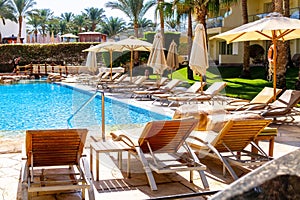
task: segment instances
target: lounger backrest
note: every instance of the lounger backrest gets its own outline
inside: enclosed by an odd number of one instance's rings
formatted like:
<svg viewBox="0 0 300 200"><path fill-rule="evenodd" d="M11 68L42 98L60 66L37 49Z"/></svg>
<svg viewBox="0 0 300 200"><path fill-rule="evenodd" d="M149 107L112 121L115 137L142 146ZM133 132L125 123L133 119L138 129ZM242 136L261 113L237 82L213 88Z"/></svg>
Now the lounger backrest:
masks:
<svg viewBox="0 0 300 200"><path fill-rule="evenodd" d="M181 81L178 79L173 79L165 85L161 86L161 89L164 90L171 90L177 86Z"/></svg>
<svg viewBox="0 0 300 200"><path fill-rule="evenodd" d="M148 78L146 76L143 76L139 77L136 81L135 79L134 84L139 85L140 85Z"/></svg>
<svg viewBox="0 0 300 200"><path fill-rule="evenodd" d="M122 74L118 72L114 74L111 78L113 80L114 80ZM109 76L109 78L110 78L110 77Z"/></svg>
<svg viewBox="0 0 300 200"><path fill-rule="evenodd" d="M217 95L219 92L225 88L227 83L225 82L215 82L205 90L204 93L205 94L213 96Z"/></svg>
<svg viewBox="0 0 300 200"><path fill-rule="evenodd" d="M274 89L270 87L264 87L263 90L262 90L248 103L266 103L266 104L271 102L273 99L274 93ZM276 95L278 95L282 90L280 89L276 89Z"/></svg>
<svg viewBox="0 0 300 200"><path fill-rule="evenodd" d="M180 147L189 135L196 125L198 120L191 118L184 119L169 120L161 121L153 121L148 123L145 127L138 141L138 143L144 153L148 153L149 149L148 144L150 145L152 151L155 153L163 152L164 153L172 153L177 152Z"/></svg>
<svg viewBox="0 0 300 200"><path fill-rule="evenodd" d="M127 77L129 76L126 74L122 74L120 77L115 80L115 82L119 82L118 83L124 80L125 80L126 76Z"/></svg>
<svg viewBox="0 0 300 200"><path fill-rule="evenodd" d="M109 77L110 73L111 72L105 72L101 77L101 79L105 79Z"/></svg>
<svg viewBox="0 0 300 200"><path fill-rule="evenodd" d="M270 124L272 120L260 119L258 120L254 119L251 119L247 120L231 120L227 122L223 128L211 143L219 152L228 152L228 148L232 151L241 151L245 149L256 137L264 128Z"/></svg>
<svg viewBox="0 0 300 200"><path fill-rule="evenodd" d="M26 154L28 161L29 165L33 164L34 167L45 166L73 165L78 165L80 158L82 154L88 130L86 129L54 129L50 130L26 130Z"/></svg>
<svg viewBox="0 0 300 200"><path fill-rule="evenodd" d="M286 107L288 109L293 107L297 105L297 104L300 100L300 91L296 90L286 90L281 94L277 100L270 104L272 108L273 107Z"/></svg>
<svg viewBox="0 0 300 200"><path fill-rule="evenodd" d="M192 86L191 86L185 91L188 93L197 93L201 88L201 84L203 86L207 83L203 82L202 83L200 82L194 82Z"/></svg>

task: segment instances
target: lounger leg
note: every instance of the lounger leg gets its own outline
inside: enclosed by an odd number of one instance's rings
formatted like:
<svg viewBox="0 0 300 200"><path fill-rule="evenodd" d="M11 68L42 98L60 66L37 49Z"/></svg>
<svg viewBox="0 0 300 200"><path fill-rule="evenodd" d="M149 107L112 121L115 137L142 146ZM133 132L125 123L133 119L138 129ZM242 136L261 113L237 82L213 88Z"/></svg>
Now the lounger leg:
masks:
<svg viewBox="0 0 300 200"><path fill-rule="evenodd" d="M151 170L144 154L140 148L138 147L136 147L136 150L141 161L143 165L146 175L148 179L149 184L152 190L157 190L157 186Z"/></svg>
<svg viewBox="0 0 300 200"><path fill-rule="evenodd" d="M226 168L229 172L235 181L236 179L237 181L238 177L230 165L226 159L227 158L225 158L211 145L207 143L206 144L219 158L223 163L224 164Z"/></svg>
<svg viewBox="0 0 300 200"><path fill-rule="evenodd" d="M130 178L131 177L130 168L130 162L131 156L129 151L128 150L128 154L127 165L127 178Z"/></svg>
<svg viewBox="0 0 300 200"><path fill-rule="evenodd" d="M203 185L205 189L209 188L209 185L205 174L204 171L200 170L198 171ZM190 153L193 158L195 162L201 163L199 159L196 155L194 151L186 144L185 146ZM192 172L190 175L190 178L194 178L191 176L193 176Z"/></svg>

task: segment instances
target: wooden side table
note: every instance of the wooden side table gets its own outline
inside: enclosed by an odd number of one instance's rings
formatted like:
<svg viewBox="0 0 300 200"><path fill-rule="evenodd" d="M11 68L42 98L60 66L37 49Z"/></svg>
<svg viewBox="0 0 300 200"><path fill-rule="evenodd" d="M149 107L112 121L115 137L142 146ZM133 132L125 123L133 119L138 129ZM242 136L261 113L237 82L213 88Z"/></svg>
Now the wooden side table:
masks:
<svg viewBox="0 0 300 200"><path fill-rule="evenodd" d="M91 172L93 172L93 162L94 156L96 159L96 181L99 181L99 170L100 164L99 157L100 153L107 153L114 152L118 152L118 164L120 169L122 169L122 152L130 150L131 148L123 142L119 141L121 142L116 141L108 140L107 141L91 142L90 147L90 160ZM97 153L95 154L97 155L93 156L93 152Z"/></svg>

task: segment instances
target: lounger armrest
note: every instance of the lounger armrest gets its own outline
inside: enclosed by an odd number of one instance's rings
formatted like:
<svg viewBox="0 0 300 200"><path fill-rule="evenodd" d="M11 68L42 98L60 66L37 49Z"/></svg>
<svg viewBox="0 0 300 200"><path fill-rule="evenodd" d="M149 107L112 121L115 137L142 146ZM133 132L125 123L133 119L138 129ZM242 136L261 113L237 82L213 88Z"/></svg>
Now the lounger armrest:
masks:
<svg viewBox="0 0 300 200"><path fill-rule="evenodd" d="M263 103L247 103L249 104L245 104L235 109L235 111L244 110L252 110L259 109L267 107L267 104Z"/></svg>
<svg viewBox="0 0 300 200"><path fill-rule="evenodd" d="M264 109L268 109L269 105L268 107L268 104L262 103L251 103L253 104L249 104L242 106L245 107L248 105L250 107L245 110L253 110L258 109L263 107Z"/></svg>
<svg viewBox="0 0 300 200"><path fill-rule="evenodd" d="M134 142L127 136L122 134L120 135L116 135L113 133L111 133L112 139L115 141L122 141L126 144L132 148L136 147L135 146Z"/></svg>
<svg viewBox="0 0 300 200"><path fill-rule="evenodd" d="M283 111L287 110L291 110L291 108L283 107L277 107L275 108L269 108L265 110L261 113L262 116L266 114L267 113L276 112L277 110L277 112L281 110L285 110Z"/></svg>
<svg viewBox="0 0 300 200"><path fill-rule="evenodd" d="M234 105L232 106L238 105L236 106L241 105L238 103L247 103L251 102L249 100L239 99L234 99L236 100L232 100L228 102L228 105ZM245 104L241 104L243 105Z"/></svg>
<svg viewBox="0 0 300 200"><path fill-rule="evenodd" d="M189 136L189 138L190 138L197 141L202 143L206 145L210 144L209 143L205 141L204 141L201 139L197 137L193 136Z"/></svg>

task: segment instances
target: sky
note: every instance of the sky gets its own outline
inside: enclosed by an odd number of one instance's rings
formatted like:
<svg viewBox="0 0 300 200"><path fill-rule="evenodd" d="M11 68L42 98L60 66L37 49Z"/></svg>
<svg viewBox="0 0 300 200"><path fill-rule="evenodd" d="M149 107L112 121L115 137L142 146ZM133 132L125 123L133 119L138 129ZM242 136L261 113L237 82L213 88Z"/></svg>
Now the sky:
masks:
<svg viewBox="0 0 300 200"><path fill-rule="evenodd" d="M95 7L98 8L102 8L106 11L105 14L108 17L112 16L115 17L123 18L125 21L129 22L129 18L121 11L115 9L107 8L105 7L105 3L109 2L110 1L116 1L114 0L50 0L35 0L37 4L36 3L35 8L42 9L46 8L51 10L53 11L55 16L60 16L62 12L63 13L67 12L71 12L75 14L81 14L81 11L84 11L85 8ZM148 11L146 16L145 17L149 19L154 20L154 12L155 8L153 8Z"/></svg>

